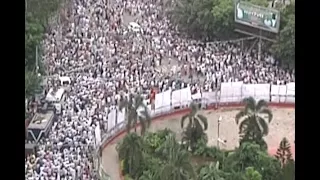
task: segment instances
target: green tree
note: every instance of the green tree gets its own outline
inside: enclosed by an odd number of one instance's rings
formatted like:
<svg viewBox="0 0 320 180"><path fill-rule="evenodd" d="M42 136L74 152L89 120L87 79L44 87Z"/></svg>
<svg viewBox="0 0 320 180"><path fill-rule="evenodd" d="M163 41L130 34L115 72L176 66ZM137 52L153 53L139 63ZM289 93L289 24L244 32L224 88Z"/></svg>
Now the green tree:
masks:
<svg viewBox="0 0 320 180"><path fill-rule="evenodd" d="M294 180L295 178L295 164L294 160L288 160L284 166L283 165L281 175L279 179L280 180Z"/></svg>
<svg viewBox="0 0 320 180"><path fill-rule="evenodd" d="M141 167L143 163L143 149L144 147L142 138L135 133L130 133L125 136L125 137L122 142L117 145L117 149L119 156L120 160L124 160L124 164L123 166L125 173L130 175L132 177L140 177L138 176L142 173L141 171Z"/></svg>
<svg viewBox="0 0 320 180"><path fill-rule="evenodd" d="M25 73L25 96L26 98L30 98L32 96L37 92L39 91L40 87L41 78L39 77L38 76L36 73L29 71L26 70Z"/></svg>
<svg viewBox="0 0 320 180"><path fill-rule="evenodd" d="M210 163L210 164L201 168L199 175L199 180L225 180L225 178L223 177L227 176L227 173L226 173L222 170L219 168L219 161L215 163Z"/></svg>
<svg viewBox="0 0 320 180"><path fill-rule="evenodd" d="M207 130L208 126L208 122L206 117L200 114L198 114L198 108L196 104L195 103L191 103L190 106L191 111L187 114L183 116L182 115L181 122L181 128L183 128L185 124L185 120L189 119L188 124L188 126L194 128L199 129L203 131Z"/></svg>
<svg viewBox="0 0 320 180"><path fill-rule="evenodd" d="M160 178L158 174L150 171L144 171L142 175L142 176L139 177L139 180L160 180Z"/></svg>
<svg viewBox="0 0 320 180"><path fill-rule="evenodd" d="M243 174L245 173L241 172L232 171L232 172L228 174L230 175L226 177L226 180L243 180Z"/></svg>
<svg viewBox="0 0 320 180"><path fill-rule="evenodd" d="M190 106L191 111L187 114L181 117L181 128L183 128L185 124L185 122L188 118L188 122L187 126L184 131L183 134L182 142L185 144L188 149L189 149L190 147L193 152L196 148L196 145L197 141L201 139L205 135L204 131L207 130L208 126L207 118L204 116L200 114L198 114L198 108L196 104L195 103L191 103Z"/></svg>
<svg viewBox="0 0 320 180"><path fill-rule="evenodd" d="M39 65L41 68L41 60L40 56L41 52L41 42L43 39L45 33L49 26L49 19L53 18L59 8L64 4L64 0L26 0L25 17L26 15L25 22L25 64L28 70L34 70L36 61L36 47L39 47L38 53L39 53Z"/></svg>
<svg viewBox="0 0 320 180"><path fill-rule="evenodd" d="M144 104L143 99L140 95L130 95L130 96L127 100L127 98L123 101L120 103L119 108L120 110L125 109L126 114L127 128L127 132L130 132L131 128L135 127L134 128L134 132L136 132L137 126L139 122L142 130L140 131L143 136L146 131L146 129L150 126L151 122L151 117L148 111L148 107Z"/></svg>
<svg viewBox="0 0 320 180"><path fill-rule="evenodd" d="M262 180L262 175L252 167L248 167L247 169L246 167L245 174L243 180Z"/></svg>
<svg viewBox="0 0 320 180"><path fill-rule="evenodd" d="M181 0L174 4L175 5L169 4L174 7L170 12L170 17L173 23L178 26L179 30L185 32L193 37L211 41L214 39L229 39L236 36L233 32L234 30L234 0L197 0L193 1L187 0ZM264 0L246 0L252 3L258 5L267 6L268 2Z"/></svg>
<svg viewBox="0 0 320 180"><path fill-rule="evenodd" d="M176 139L174 134L169 134L166 138L165 142L160 145L161 146L156 149L157 154L163 159L166 160L172 159L173 153L177 150L182 149L176 140Z"/></svg>
<svg viewBox="0 0 320 180"><path fill-rule="evenodd" d="M266 146L266 144L263 139L263 136L265 136L269 134L268 124L266 120L270 123L273 117L272 113L270 109L268 109L267 102L263 100L259 100L257 103L253 97L249 97L244 99L243 102L245 104L245 108L238 113L237 114L235 118L235 121L238 126L239 124L239 133L242 139L241 138L240 145L242 142L249 141L253 141L261 145Z"/></svg>
<svg viewBox="0 0 320 180"><path fill-rule="evenodd" d="M46 32L49 26L49 19L52 19L53 15L57 12L58 8L63 4L64 0L25 0L25 70L25 80L29 82L25 84L26 97L30 98L36 92L34 91L39 85L40 81L36 77L34 72L38 72L42 74L45 74L41 57L42 52L41 49L41 41L43 40L45 32ZM39 69L36 68L38 64Z"/></svg>
<svg viewBox="0 0 320 180"><path fill-rule="evenodd" d="M166 137L173 133L172 131L168 129L163 129L165 130L160 130L154 133L149 133L151 132L146 133L143 138L147 148L146 149L149 153L153 153L166 141Z"/></svg>
<svg viewBox="0 0 320 180"><path fill-rule="evenodd" d="M28 20L25 26L25 63L26 69L31 71L36 69L36 59L37 57L39 61L39 57L40 56L36 57L37 49L36 49L39 45L44 36L45 29L44 28L40 23L41 22L37 19L32 19L31 15L29 15L28 17L27 15L27 20L30 18L29 22Z"/></svg>
<svg viewBox="0 0 320 180"><path fill-rule="evenodd" d="M292 156L290 142L289 144L288 140L284 137L280 143L279 148L278 148L275 156L280 162L283 167L288 161L293 160Z"/></svg>
<svg viewBox="0 0 320 180"><path fill-rule="evenodd" d="M271 49L273 53L276 58L280 59L281 65L291 67L289 68L294 68L295 66L295 2L291 2L290 4L284 7L282 6L279 7L280 11L281 19L281 24L278 42L274 44L273 45Z"/></svg>
<svg viewBox="0 0 320 180"><path fill-rule="evenodd" d="M188 180L192 179L195 180L196 178L196 174L191 163L190 158L190 153L182 149L177 146L177 142L172 142L176 140L171 136L166 140L169 142L165 143L166 151L167 155L168 153L167 159L167 163L163 165L163 166L160 171L161 176L160 177L161 180L166 180L170 179L179 180ZM174 145L172 146L170 148L170 145Z"/></svg>
<svg viewBox="0 0 320 180"><path fill-rule="evenodd" d="M279 177L281 172L281 167L280 162L276 159L268 155L267 151L262 150L258 144L250 143L245 142L247 143L244 143L232 153L229 153L229 156L225 159L224 164L224 170L227 172L244 172L246 167L253 167L255 170L259 171L262 176L264 180L274 180L275 177Z"/></svg>

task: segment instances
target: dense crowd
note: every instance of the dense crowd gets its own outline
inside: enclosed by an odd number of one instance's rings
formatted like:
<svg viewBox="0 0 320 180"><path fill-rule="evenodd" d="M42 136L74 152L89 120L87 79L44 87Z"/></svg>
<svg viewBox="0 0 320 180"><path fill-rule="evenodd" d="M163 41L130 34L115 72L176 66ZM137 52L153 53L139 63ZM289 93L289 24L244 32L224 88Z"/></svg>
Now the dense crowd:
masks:
<svg viewBox="0 0 320 180"><path fill-rule="evenodd" d="M162 0L135 0L131 1L119 0L73 0L72 8L64 14L66 22L59 27L53 29L48 33L44 42L45 53L44 57L50 75L69 76L72 80L67 99L63 105L62 115L58 115L58 120L53 126L50 134L39 142L36 154L29 156L26 160L26 179L30 180L43 179L80 179L87 180L96 178L92 166L92 153L95 146L94 128L98 126L102 128L102 132L108 131L108 113L110 109L115 107L122 98L129 94L139 92L147 100L153 88L163 91L169 88L176 89L188 86L199 91L218 91L222 82L263 83L284 84L294 81L295 75L294 70L278 69L276 60L267 53L263 53L260 60L258 60L256 49L252 48L247 52L243 52L239 41L206 43L180 37L165 15ZM52 78L50 86L59 86Z"/></svg>

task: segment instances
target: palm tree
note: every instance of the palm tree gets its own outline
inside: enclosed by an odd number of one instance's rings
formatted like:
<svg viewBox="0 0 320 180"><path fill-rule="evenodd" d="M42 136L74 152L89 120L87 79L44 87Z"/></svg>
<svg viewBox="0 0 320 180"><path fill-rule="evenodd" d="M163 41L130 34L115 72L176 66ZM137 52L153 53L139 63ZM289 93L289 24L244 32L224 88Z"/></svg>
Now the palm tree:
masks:
<svg viewBox="0 0 320 180"><path fill-rule="evenodd" d="M191 127L191 124L188 124L188 126L184 131L182 135L182 137L181 141L183 145L187 150L191 149L192 152L195 152L196 148L197 149L199 141L202 139L206 139L207 138L205 133L201 129L197 128ZM205 145L207 142L206 140Z"/></svg>
<svg viewBox="0 0 320 180"><path fill-rule="evenodd" d="M188 180L192 179L194 180L196 179L196 175L190 160L190 156L189 152L186 151L181 149L179 145L176 141L174 136L173 135L169 135L166 141L160 149L166 156L167 163L162 167L160 171L159 171L161 175L160 179L163 180L173 179L176 180Z"/></svg>
<svg viewBox="0 0 320 180"><path fill-rule="evenodd" d="M135 133L130 133L125 136L125 137L122 142L117 145L117 150L119 155L119 159L124 161L124 171L130 175L132 177L134 177L139 173L140 167L143 163L143 142L142 138Z"/></svg>
<svg viewBox="0 0 320 180"><path fill-rule="evenodd" d="M290 142L289 144L288 140L284 137L280 143L279 148L278 147L275 157L280 161L282 168L288 161L293 160L292 156Z"/></svg>
<svg viewBox="0 0 320 180"><path fill-rule="evenodd" d="M226 176L226 173L219 168L219 161L215 162L217 163L211 163L207 166L205 166L200 170L199 177L200 180L224 180L224 178L222 178Z"/></svg>
<svg viewBox="0 0 320 180"><path fill-rule="evenodd" d="M193 152L196 144L199 139L200 139L205 135L204 131L207 130L208 126L207 118L206 117L202 115L197 113L198 112L198 108L196 104L195 103L191 103L190 106L191 111L187 114L182 117L181 120L181 128L183 128L186 120L188 119L189 121L187 126L183 133L183 136L182 141L186 146L189 150L190 147Z"/></svg>
<svg viewBox="0 0 320 180"><path fill-rule="evenodd" d="M139 180L159 180L160 178L161 177L157 174L159 173L154 173L150 171L144 171L142 175L142 176L139 177Z"/></svg>
<svg viewBox="0 0 320 180"><path fill-rule="evenodd" d="M119 107L120 110L125 109L126 113L127 129L128 134L133 127L134 127L134 131L135 133L137 128L138 122L139 122L141 126L141 134L144 135L144 134L151 123L151 117L148 111L148 107L144 104L143 99L140 95L135 95L137 96L130 95L128 100L126 97L120 104Z"/></svg>
<svg viewBox="0 0 320 180"><path fill-rule="evenodd" d="M166 138L165 142L160 145L161 146L156 149L156 153L160 155L160 158L167 160L171 159L171 157L174 151L177 151L175 150L180 149L180 145L177 143L176 139L175 134L169 134L164 138Z"/></svg>
<svg viewBox="0 0 320 180"><path fill-rule="evenodd" d="M259 100L257 103L253 97L249 97L244 99L243 102L245 104L245 108L238 113L235 118L235 121L238 126L239 124L239 133L243 140L246 140L251 141L249 140L260 141L256 143L261 144L261 140L264 136L268 135L269 130L268 128L268 124L265 119L270 123L273 117L272 113L270 109L268 109L267 102L263 100Z"/></svg>
<svg viewBox="0 0 320 180"><path fill-rule="evenodd" d="M191 109L190 113L189 113L185 115L181 118L181 128L183 128L186 119L189 119L188 127L191 128L195 128L203 132L203 131L207 130L208 126L208 122L206 117L200 114L198 114L198 108L196 104L195 103L191 103L190 105L190 109ZM201 124L202 122L202 126Z"/></svg>

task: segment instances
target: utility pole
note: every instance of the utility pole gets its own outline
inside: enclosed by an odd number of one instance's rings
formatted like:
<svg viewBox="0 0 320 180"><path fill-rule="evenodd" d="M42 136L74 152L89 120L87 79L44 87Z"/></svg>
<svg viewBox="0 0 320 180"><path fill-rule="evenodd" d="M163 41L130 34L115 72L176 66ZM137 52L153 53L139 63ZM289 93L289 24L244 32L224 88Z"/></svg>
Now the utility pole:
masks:
<svg viewBox="0 0 320 180"><path fill-rule="evenodd" d="M218 131L217 143L217 147L220 148L220 124L222 120L222 119L221 115L218 120L218 129L217 133Z"/></svg>
<svg viewBox="0 0 320 180"><path fill-rule="evenodd" d="M38 74L39 67L38 64L38 46L36 46L36 55L35 59L36 57L35 61L36 59L36 65L35 63L36 67L36 73Z"/></svg>
<svg viewBox="0 0 320 180"><path fill-rule="evenodd" d="M259 30L259 36L258 49L258 61L262 60L261 59L261 42L262 44L261 37L261 30Z"/></svg>
<svg viewBox="0 0 320 180"><path fill-rule="evenodd" d="M240 57L243 57L243 49L244 51L243 46L243 42L244 40L242 38L241 43L241 48Z"/></svg>

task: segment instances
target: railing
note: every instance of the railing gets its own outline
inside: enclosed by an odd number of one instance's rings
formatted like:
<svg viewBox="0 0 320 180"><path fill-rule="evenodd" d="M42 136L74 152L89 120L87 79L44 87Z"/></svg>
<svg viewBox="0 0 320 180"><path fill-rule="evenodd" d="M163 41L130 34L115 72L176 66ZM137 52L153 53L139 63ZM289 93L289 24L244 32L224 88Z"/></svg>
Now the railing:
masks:
<svg viewBox="0 0 320 180"><path fill-rule="evenodd" d="M230 106L241 106L243 97L242 90L240 97L234 97L236 96L228 97L221 97L222 93L221 92L217 93L215 91L215 97L212 99L205 98L202 96L198 96L197 101L200 105L202 109L207 109L223 107ZM294 95L290 94L275 94L270 87L269 93L265 94L265 98L255 97L259 99L263 99L267 101L271 104L277 104L283 106L288 105L293 106L295 101ZM171 104L167 106L159 107L153 110L150 110L150 114L153 119L162 116L166 114L171 114L179 111L181 112L187 110L189 105L193 100L189 101L181 101L179 107L175 106ZM102 154L102 150L118 135L126 129L126 125L124 120L117 124L105 133L102 137L102 141L97 152L100 155ZM104 170L100 160L99 162L99 171L100 177L105 179L100 180L109 180L110 178ZM252 95L254 98L258 93L254 92ZM239 99L235 101L230 101L233 99ZM172 102L172 97L168 101ZM251 96L249 95L245 95L245 97ZM98 157L101 160L101 156ZM149 104L149 108L151 107Z"/></svg>

